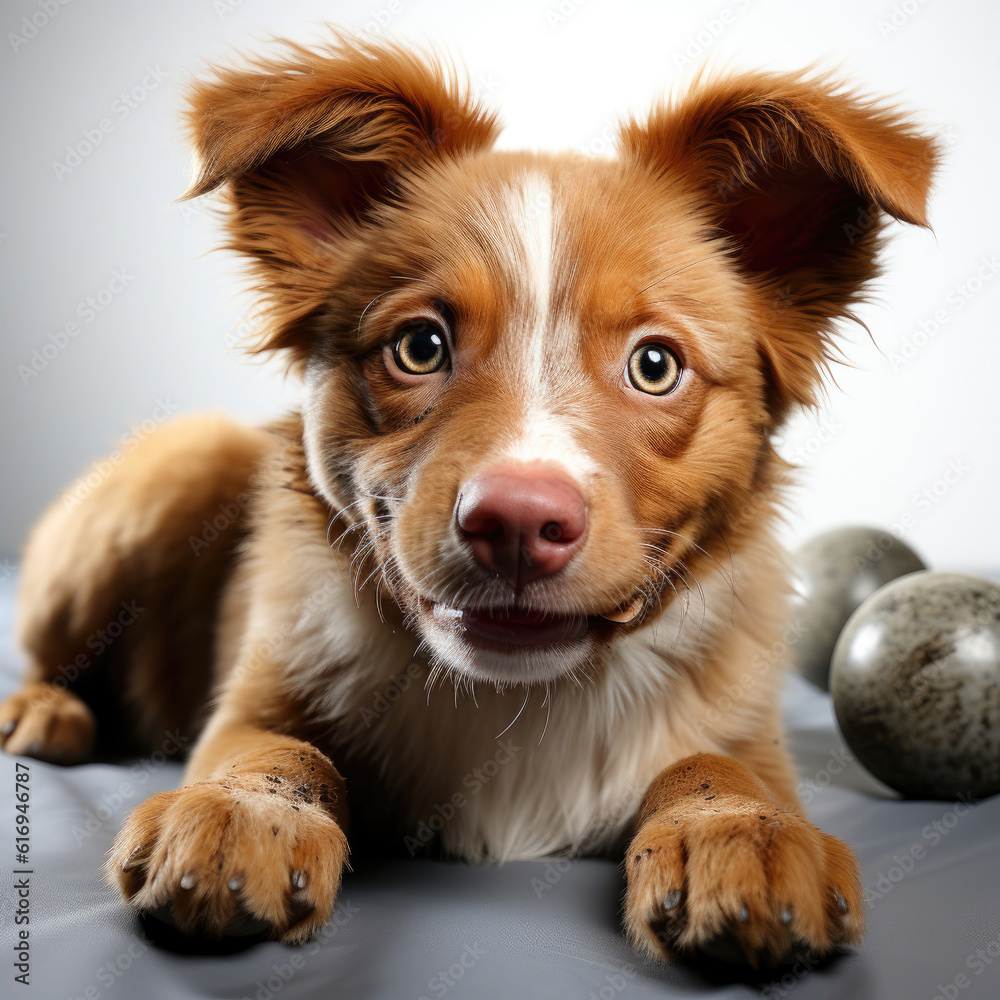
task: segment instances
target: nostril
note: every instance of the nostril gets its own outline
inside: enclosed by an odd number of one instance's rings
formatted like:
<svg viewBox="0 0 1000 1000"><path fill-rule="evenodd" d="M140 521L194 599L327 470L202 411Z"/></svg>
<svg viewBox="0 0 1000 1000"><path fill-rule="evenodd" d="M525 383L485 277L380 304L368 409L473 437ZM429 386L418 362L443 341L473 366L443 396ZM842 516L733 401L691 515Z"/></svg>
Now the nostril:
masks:
<svg viewBox="0 0 1000 1000"><path fill-rule="evenodd" d="M494 509L495 505L481 502L481 498L460 495L457 509L457 520L460 530L467 536L494 541L503 538L505 531L504 522Z"/></svg>
<svg viewBox="0 0 1000 1000"><path fill-rule="evenodd" d="M467 528L468 533L492 540L497 540L502 538L504 534L504 527L501 521L494 518L488 518L481 523L476 530L469 531Z"/></svg>
<svg viewBox="0 0 1000 1000"><path fill-rule="evenodd" d="M541 528L541 537L550 542L558 542L564 540L564 533L562 525L554 521L550 521Z"/></svg>

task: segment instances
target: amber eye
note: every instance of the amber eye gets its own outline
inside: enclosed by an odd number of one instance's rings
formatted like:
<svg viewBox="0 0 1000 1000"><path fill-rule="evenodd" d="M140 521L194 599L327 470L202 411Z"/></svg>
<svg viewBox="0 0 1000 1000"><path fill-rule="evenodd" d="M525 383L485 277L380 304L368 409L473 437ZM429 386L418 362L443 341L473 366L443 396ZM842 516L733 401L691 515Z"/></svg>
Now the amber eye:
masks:
<svg viewBox="0 0 1000 1000"><path fill-rule="evenodd" d="M421 319L406 323L399 332L393 348L393 355L396 365L403 371L409 374L420 375L432 374L442 368L448 359L446 337L442 328L432 321Z"/></svg>
<svg viewBox="0 0 1000 1000"><path fill-rule="evenodd" d="M678 383L681 373L681 367L678 359L672 350L660 343L645 343L636 349L629 359L628 374L631 384L639 391L654 395L663 395L671 391Z"/></svg>

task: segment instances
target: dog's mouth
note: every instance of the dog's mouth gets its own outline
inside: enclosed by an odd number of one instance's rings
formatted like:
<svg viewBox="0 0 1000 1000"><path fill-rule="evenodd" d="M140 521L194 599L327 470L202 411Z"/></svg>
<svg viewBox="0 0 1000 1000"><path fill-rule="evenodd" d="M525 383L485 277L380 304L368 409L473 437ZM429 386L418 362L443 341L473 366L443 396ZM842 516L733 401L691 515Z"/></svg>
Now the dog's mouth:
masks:
<svg viewBox="0 0 1000 1000"><path fill-rule="evenodd" d="M639 595L607 613L591 614L580 612L554 612L522 607L491 607L463 608L421 598L420 603L437 625L478 646L536 647L583 640L589 633L605 634L639 624L649 609L648 595Z"/></svg>
<svg viewBox="0 0 1000 1000"><path fill-rule="evenodd" d="M528 609L469 609L455 608L442 604L433 604L432 615L438 623L462 634L465 639L476 645L497 646L540 646L583 639L590 628L588 616L581 614L547 613Z"/></svg>
<svg viewBox="0 0 1000 1000"><path fill-rule="evenodd" d="M411 600L417 616L412 621L431 655L455 674L495 683L544 683L585 667L591 661L597 645L641 626L653 606L649 595L643 595L605 613L543 610L530 605L474 603L463 606L413 594Z"/></svg>

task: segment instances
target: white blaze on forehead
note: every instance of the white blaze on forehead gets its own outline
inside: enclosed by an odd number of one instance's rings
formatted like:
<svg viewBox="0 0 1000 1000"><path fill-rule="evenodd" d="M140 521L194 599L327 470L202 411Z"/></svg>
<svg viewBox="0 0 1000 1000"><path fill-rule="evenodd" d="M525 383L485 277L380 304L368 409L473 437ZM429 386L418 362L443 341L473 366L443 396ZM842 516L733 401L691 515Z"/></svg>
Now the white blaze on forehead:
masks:
<svg viewBox="0 0 1000 1000"><path fill-rule="evenodd" d="M566 325L552 314L552 294L556 264L557 214L551 185L547 177L536 171L528 171L510 188L507 200L512 235L517 234L510 261L517 286L519 307L511 318L507 338L511 351L511 362L518 365L521 385L525 389L523 418L503 453L504 457L526 462L539 460L561 465L580 479L586 479L596 467L592 459L578 444L569 422L548 412L547 395L555 389L550 383L555 373L551 362L565 356Z"/></svg>
<svg viewBox="0 0 1000 1000"><path fill-rule="evenodd" d="M548 179L537 173L528 173L519 192L523 247L523 271L526 281L524 294L534 308L529 329L522 332L527 338L528 376L540 382L543 371L546 335L548 331L554 257L552 192Z"/></svg>
<svg viewBox="0 0 1000 1000"><path fill-rule="evenodd" d="M597 467L593 459L578 443L570 422L538 408L533 408L525 414L524 421L518 432L503 453L502 457L523 462L542 461L560 465L570 472L581 483L591 476Z"/></svg>

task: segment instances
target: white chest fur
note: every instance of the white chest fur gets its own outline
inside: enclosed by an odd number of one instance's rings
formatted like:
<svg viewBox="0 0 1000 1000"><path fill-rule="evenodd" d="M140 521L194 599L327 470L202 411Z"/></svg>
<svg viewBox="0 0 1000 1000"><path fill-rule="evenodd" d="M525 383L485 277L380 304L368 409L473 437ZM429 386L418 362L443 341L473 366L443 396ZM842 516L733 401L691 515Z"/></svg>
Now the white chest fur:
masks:
<svg viewBox="0 0 1000 1000"><path fill-rule="evenodd" d="M364 589L357 604L341 557L322 544L285 581L287 596L297 595L299 613L283 644L286 684L317 719L329 725L337 743L346 744L376 767L411 850L438 836L447 851L471 858L505 859L536 857L567 849L598 849L615 839L630 822L651 779L672 761L699 750L724 751L727 727L706 725L696 689L699 663L733 622L726 617L733 605L729 582L722 572L701 580L705 608L696 596L690 609L678 600L651 624L609 647L602 662L584 675L567 677L544 686L496 688L458 684L445 675L428 688L428 667L415 653L417 640L406 632L395 632L378 618L373 593Z"/></svg>

